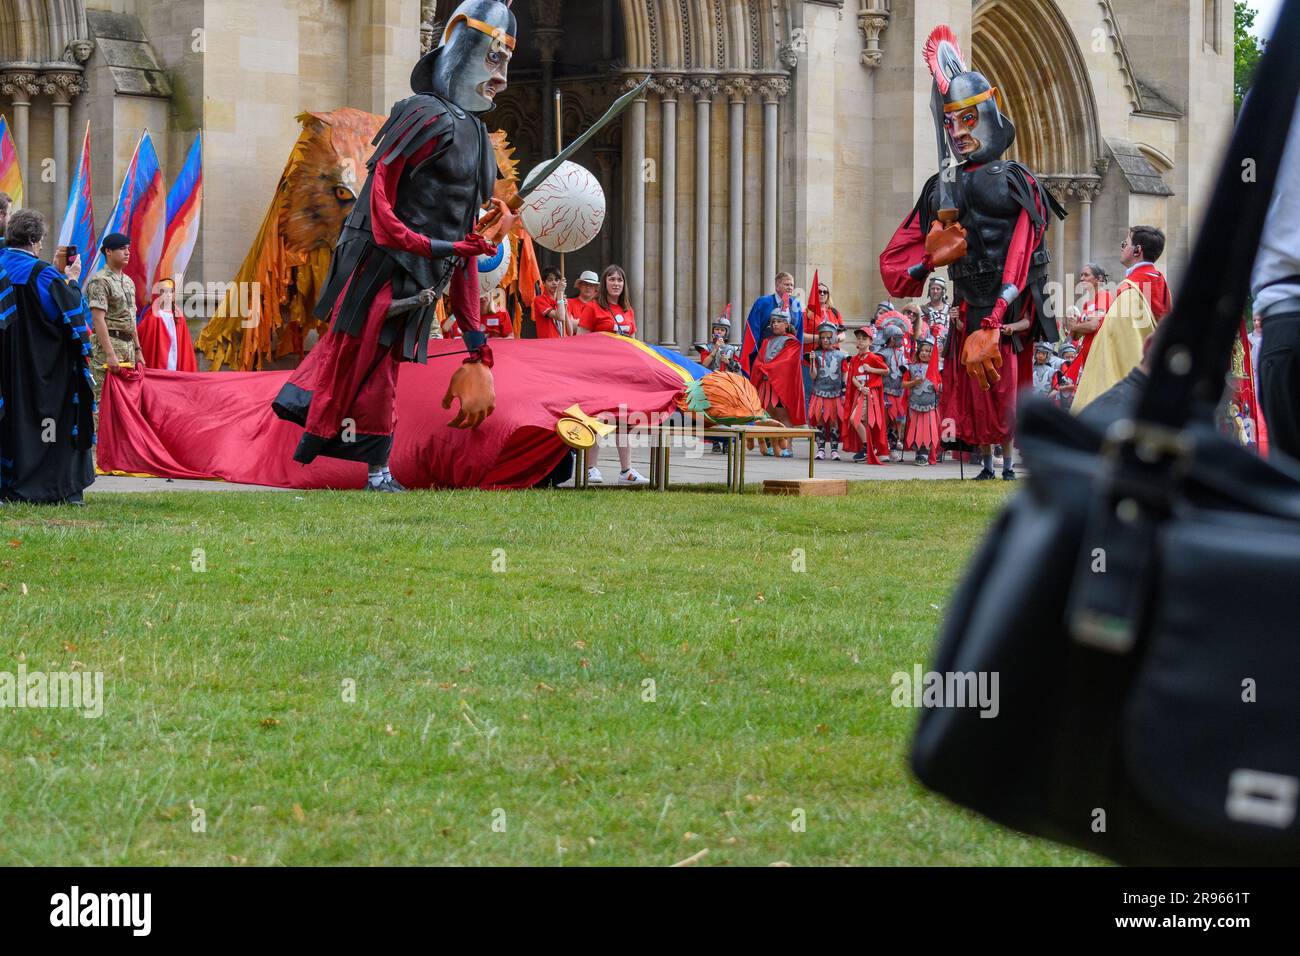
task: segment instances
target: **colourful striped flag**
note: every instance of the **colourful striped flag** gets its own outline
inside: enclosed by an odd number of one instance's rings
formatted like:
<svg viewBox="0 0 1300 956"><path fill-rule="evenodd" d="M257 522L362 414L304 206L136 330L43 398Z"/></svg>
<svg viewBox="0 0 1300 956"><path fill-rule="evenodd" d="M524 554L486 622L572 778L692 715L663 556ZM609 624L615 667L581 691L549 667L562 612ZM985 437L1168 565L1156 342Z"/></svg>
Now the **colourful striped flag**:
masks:
<svg viewBox="0 0 1300 956"><path fill-rule="evenodd" d="M104 259L101 248L103 237L113 232L124 233L130 239L131 255L125 271L135 285L138 314L151 302L153 284L162 255L166 231L166 196L160 163L147 128L143 133L129 164L115 204L101 234L90 275L103 267Z"/></svg>
<svg viewBox="0 0 1300 956"><path fill-rule="evenodd" d="M22 208L24 195L23 183L16 150L6 117L0 114L0 190L11 196L13 208Z"/></svg>
<svg viewBox="0 0 1300 956"><path fill-rule="evenodd" d="M202 150L200 133L196 138L180 171L167 196L166 209L167 221L163 251L155 279L172 278L176 283L179 296L182 276L189 262L198 236L202 201Z"/></svg>
<svg viewBox="0 0 1300 956"><path fill-rule="evenodd" d="M80 276L83 282L87 275L87 266L94 258L95 234L91 178L90 128L88 121L81 154L70 189L68 203L58 240L58 246L75 246L81 258L82 270Z"/></svg>

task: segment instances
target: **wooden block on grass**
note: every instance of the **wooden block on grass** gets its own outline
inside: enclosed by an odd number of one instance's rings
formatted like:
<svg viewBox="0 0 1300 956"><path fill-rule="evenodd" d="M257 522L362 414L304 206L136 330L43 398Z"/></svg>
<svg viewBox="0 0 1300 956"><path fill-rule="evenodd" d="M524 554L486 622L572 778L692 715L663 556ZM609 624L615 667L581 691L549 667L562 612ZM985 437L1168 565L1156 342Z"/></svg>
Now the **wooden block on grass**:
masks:
<svg viewBox="0 0 1300 956"><path fill-rule="evenodd" d="M765 494L804 496L842 496L847 494L848 483L846 479L837 478L833 479L797 479L763 480L763 489Z"/></svg>

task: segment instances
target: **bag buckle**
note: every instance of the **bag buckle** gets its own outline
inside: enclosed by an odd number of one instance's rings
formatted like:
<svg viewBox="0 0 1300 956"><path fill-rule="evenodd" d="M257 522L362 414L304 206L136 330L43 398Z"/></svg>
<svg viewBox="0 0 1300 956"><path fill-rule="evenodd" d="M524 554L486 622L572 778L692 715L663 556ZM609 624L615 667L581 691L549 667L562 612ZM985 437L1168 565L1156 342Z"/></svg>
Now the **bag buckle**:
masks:
<svg viewBox="0 0 1300 956"><path fill-rule="evenodd" d="M1114 460L1125 446L1133 446L1136 457L1145 464L1156 464L1163 458L1170 458L1180 462L1192 456L1195 443L1186 431L1131 418L1124 418L1113 423L1106 431L1101 450L1103 455Z"/></svg>
<svg viewBox="0 0 1300 956"><path fill-rule="evenodd" d="M1127 654L1133 647L1137 639L1136 629L1131 620L1125 617L1101 613L1092 610L1079 608L1070 616L1069 627L1071 637L1075 642L1114 654Z"/></svg>

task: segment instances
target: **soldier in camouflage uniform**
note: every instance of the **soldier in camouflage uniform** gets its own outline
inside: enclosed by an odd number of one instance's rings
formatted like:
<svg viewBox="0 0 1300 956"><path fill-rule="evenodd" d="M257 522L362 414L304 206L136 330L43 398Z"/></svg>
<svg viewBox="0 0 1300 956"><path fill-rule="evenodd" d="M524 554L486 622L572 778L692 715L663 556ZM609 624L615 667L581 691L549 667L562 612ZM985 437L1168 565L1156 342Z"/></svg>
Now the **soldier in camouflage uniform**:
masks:
<svg viewBox="0 0 1300 956"><path fill-rule="evenodd" d="M85 297L91 313L94 338L91 366L95 379L95 400L99 401L107 366L130 363L138 367L143 364L136 326L136 301L133 280L123 272L130 258L129 238L120 233L111 233L103 239L102 247L105 257L105 267L92 276L85 286Z"/></svg>

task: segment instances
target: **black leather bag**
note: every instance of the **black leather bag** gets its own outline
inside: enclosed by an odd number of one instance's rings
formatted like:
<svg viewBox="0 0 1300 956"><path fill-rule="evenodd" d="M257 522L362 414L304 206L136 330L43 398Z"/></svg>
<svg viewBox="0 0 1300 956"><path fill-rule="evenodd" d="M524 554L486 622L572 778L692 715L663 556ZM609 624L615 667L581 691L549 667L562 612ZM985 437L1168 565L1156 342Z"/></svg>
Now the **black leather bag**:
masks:
<svg viewBox="0 0 1300 956"><path fill-rule="evenodd" d="M1300 0L1288 0L1241 116L1174 310L1162 323L1152 353L1152 375L1131 416L1103 433L1052 406L1028 403L1021 411L1019 443L1031 472L1025 486L992 527L952 600L932 670L943 674L998 673L996 717L965 706L923 709L910 754L913 770L925 785L1001 823L1134 865L1300 864L1300 466L1267 462L1220 436L1209 422L1221 396L1251 268L1300 86L1300 17Z"/></svg>

